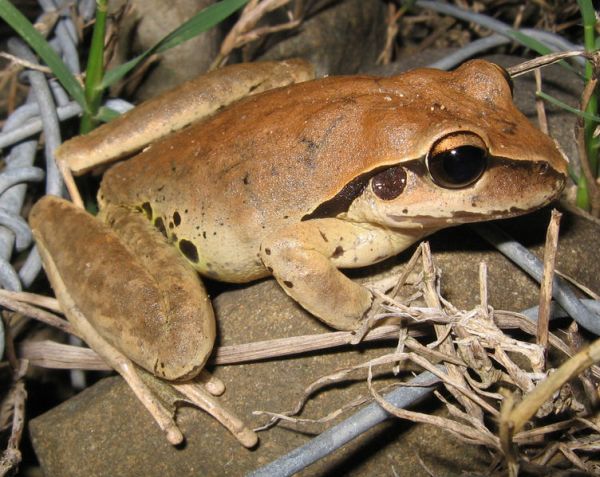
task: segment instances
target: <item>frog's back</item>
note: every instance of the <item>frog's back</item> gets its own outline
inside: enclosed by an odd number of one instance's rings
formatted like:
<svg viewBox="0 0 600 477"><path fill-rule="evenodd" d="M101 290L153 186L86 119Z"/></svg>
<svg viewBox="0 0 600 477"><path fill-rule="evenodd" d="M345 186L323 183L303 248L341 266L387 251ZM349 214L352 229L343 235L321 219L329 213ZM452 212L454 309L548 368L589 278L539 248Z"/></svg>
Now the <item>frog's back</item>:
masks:
<svg viewBox="0 0 600 477"><path fill-rule="evenodd" d="M247 281L266 274L257 253L260 242L267 233L307 216L321 203L339 193L339 186L364 169L373 153L361 137L364 132L364 106L359 102L375 84L372 78L331 78L264 93L239 102L207 120L191 126L155 144L137 156L114 167L106 173L102 186L101 201L131 204L151 213L153 221L175 241L192 244L199 272L228 281ZM233 274L225 270L237 269Z"/></svg>
<svg viewBox="0 0 600 477"><path fill-rule="evenodd" d="M508 126L519 113L512 104L509 88L496 87L494 82L485 83L485 74L498 75L498 70L486 63L473 62L472 68L482 79L482 88L464 87L470 77L467 73L418 70L392 78L352 77L335 77L316 80L258 94L236 103L204 121L193 125L155 144L134 158L116 166L106 174L102 189L107 201L117 200L152 211L152 217L184 251L188 246L193 261L199 255L197 267L201 272L229 281L247 281L266 274L258 257L258 247L263 237L281 227L310 216L324 203L343 194L343 189L365 173L384 166L425 156L434 137L469 123L472 130L481 130L491 145L502 142L503 153L510 154L511 144L518 143L521 152L527 145L529 131ZM464 92L470 88L476 90L472 96ZM538 141L531 149L541 148ZM227 277L225 271L234 269Z"/></svg>

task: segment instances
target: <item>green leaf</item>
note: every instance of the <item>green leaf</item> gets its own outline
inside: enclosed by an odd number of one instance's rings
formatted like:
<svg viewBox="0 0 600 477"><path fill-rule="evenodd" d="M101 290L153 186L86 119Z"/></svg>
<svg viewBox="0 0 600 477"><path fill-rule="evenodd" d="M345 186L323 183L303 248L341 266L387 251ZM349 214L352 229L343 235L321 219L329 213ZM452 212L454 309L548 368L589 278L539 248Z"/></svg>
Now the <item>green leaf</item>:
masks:
<svg viewBox="0 0 600 477"><path fill-rule="evenodd" d="M599 116L582 111L580 109L574 108L563 102L547 94L542 91L540 91L535 94L543 99L559 107L585 119L593 121L600 123L600 116Z"/></svg>
<svg viewBox="0 0 600 477"><path fill-rule="evenodd" d="M249 1L247 0L223 0L204 9L172 32L167 35L155 45L143 53L131 60L107 72L102 82L99 87L103 89L113 84L119 80L151 54L159 53L178 45L211 28L228 17Z"/></svg>
<svg viewBox="0 0 600 477"><path fill-rule="evenodd" d="M121 115L119 112L107 107L103 106L99 108L99 109L94 119L103 122L109 122L115 119Z"/></svg>
<svg viewBox="0 0 600 477"><path fill-rule="evenodd" d="M84 111L88 110L84 92L82 87L61 59L44 38L22 14L7 0L0 0L0 17L6 21L19 35L41 58L57 78L61 84L74 100L77 101Z"/></svg>
<svg viewBox="0 0 600 477"><path fill-rule="evenodd" d="M531 49L541 55L549 54L553 52L553 50L544 44L539 41L524 34L518 31L514 30L508 30L507 34L526 47Z"/></svg>

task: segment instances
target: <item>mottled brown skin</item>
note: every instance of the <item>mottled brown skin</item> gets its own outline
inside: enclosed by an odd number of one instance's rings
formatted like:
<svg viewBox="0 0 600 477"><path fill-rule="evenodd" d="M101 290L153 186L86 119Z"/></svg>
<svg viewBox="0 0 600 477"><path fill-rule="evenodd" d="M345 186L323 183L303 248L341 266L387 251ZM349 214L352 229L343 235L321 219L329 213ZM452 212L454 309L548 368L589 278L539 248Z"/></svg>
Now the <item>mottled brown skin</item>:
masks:
<svg viewBox="0 0 600 477"><path fill-rule="evenodd" d="M257 252L264 237L279 228L298 222L325 201L333 197L352 179L373 169L423 158L436 139L453 131L468 130L478 134L488 143L491 154L529 165L545 161L564 175L565 166L551 139L539 132L513 105L509 86L496 66L476 60L451 73L434 70L417 70L394 78L334 77L304 83L250 97L206 121L192 126L151 147L133 159L115 166L105 175L100 196L102 201L134 205L149 204L155 219L161 217L170 236L196 243L200 260L193 264L201 273L226 281L245 282L265 275L265 270ZM515 206L524 210L531 209L531 199L522 196L515 204L514 190L505 190L514 184L521 196L530 195L536 202L540 193L539 183L530 191L521 186L530 184L530 172L516 173L508 170L502 188L495 179L474 193L478 208L462 202L460 208L444 207L453 219L456 212L502 215ZM431 187L432 191L408 202L420 202L433 216L443 189ZM463 192L449 191L449 195L464 196ZM547 199L554 194L554 187L550 187ZM182 220L175 225L176 212ZM404 194L399 202L406 203Z"/></svg>
<svg viewBox="0 0 600 477"><path fill-rule="evenodd" d="M329 77L262 93L238 102L210 118L163 139L129 161L118 164L106 172L99 195L105 221L119 208L149 219L170 244L174 245L195 269L208 277L231 282L246 282L272 273L286 292L316 316L336 328L353 330L371 305L371 292L347 279L336 268L364 266L388 258L434 230L461 223L515 215L543 206L559 193L565 181L566 163L550 139L533 127L514 106L505 74L499 67L483 61L472 61L452 72L422 69L391 78L355 77ZM475 183L459 189L442 188L430 178L424 159L438 140L462 141L459 133L480 138L489 152L487 168ZM371 176L392 166L407 179L397 196L383 199L375 193ZM138 247L130 240L127 247L133 254Z"/></svg>

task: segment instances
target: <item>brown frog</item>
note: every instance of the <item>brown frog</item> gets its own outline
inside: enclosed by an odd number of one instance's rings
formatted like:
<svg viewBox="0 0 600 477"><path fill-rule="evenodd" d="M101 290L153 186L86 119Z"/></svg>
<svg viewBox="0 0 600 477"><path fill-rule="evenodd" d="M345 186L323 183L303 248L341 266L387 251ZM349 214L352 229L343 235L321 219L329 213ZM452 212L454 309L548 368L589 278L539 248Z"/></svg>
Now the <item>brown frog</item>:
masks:
<svg viewBox="0 0 600 477"><path fill-rule="evenodd" d="M551 139L534 127L513 105L509 76L499 66L476 59L451 72L421 69L388 78L361 76L329 77L273 89L237 101L202 120L160 139L131 159L112 166L104 176L98 196L101 211L98 220L59 198L45 197L34 206L30 220L46 266L50 260L68 291L68 298L105 340L145 369L168 380L190 379L202 369L212 349L216 331L210 301L196 272L216 280L241 283L273 275L285 292L318 318L336 329L355 330L372 304L372 292L341 274L339 268L363 267L393 256L428 234L452 225L514 216L537 209L558 196L566 180L566 163ZM95 133L112 144L124 142L133 134L120 133L118 123L109 134ZM67 143L59 154L65 157L74 151L83 156L101 147L96 143L86 149ZM236 69L238 64L212 75L216 85Z"/></svg>

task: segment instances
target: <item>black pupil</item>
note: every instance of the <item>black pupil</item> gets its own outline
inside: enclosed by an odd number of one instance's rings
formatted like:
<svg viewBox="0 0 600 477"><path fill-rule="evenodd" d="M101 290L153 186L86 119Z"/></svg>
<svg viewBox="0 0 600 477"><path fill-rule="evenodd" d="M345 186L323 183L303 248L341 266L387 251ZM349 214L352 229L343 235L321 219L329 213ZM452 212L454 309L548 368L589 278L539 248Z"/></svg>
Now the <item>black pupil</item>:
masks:
<svg viewBox="0 0 600 477"><path fill-rule="evenodd" d="M448 188L458 188L465 187L473 183L480 178L486 166L486 151L478 147L468 145L459 147L439 153L428 159L428 163L429 171L433 180L440 186Z"/></svg>

